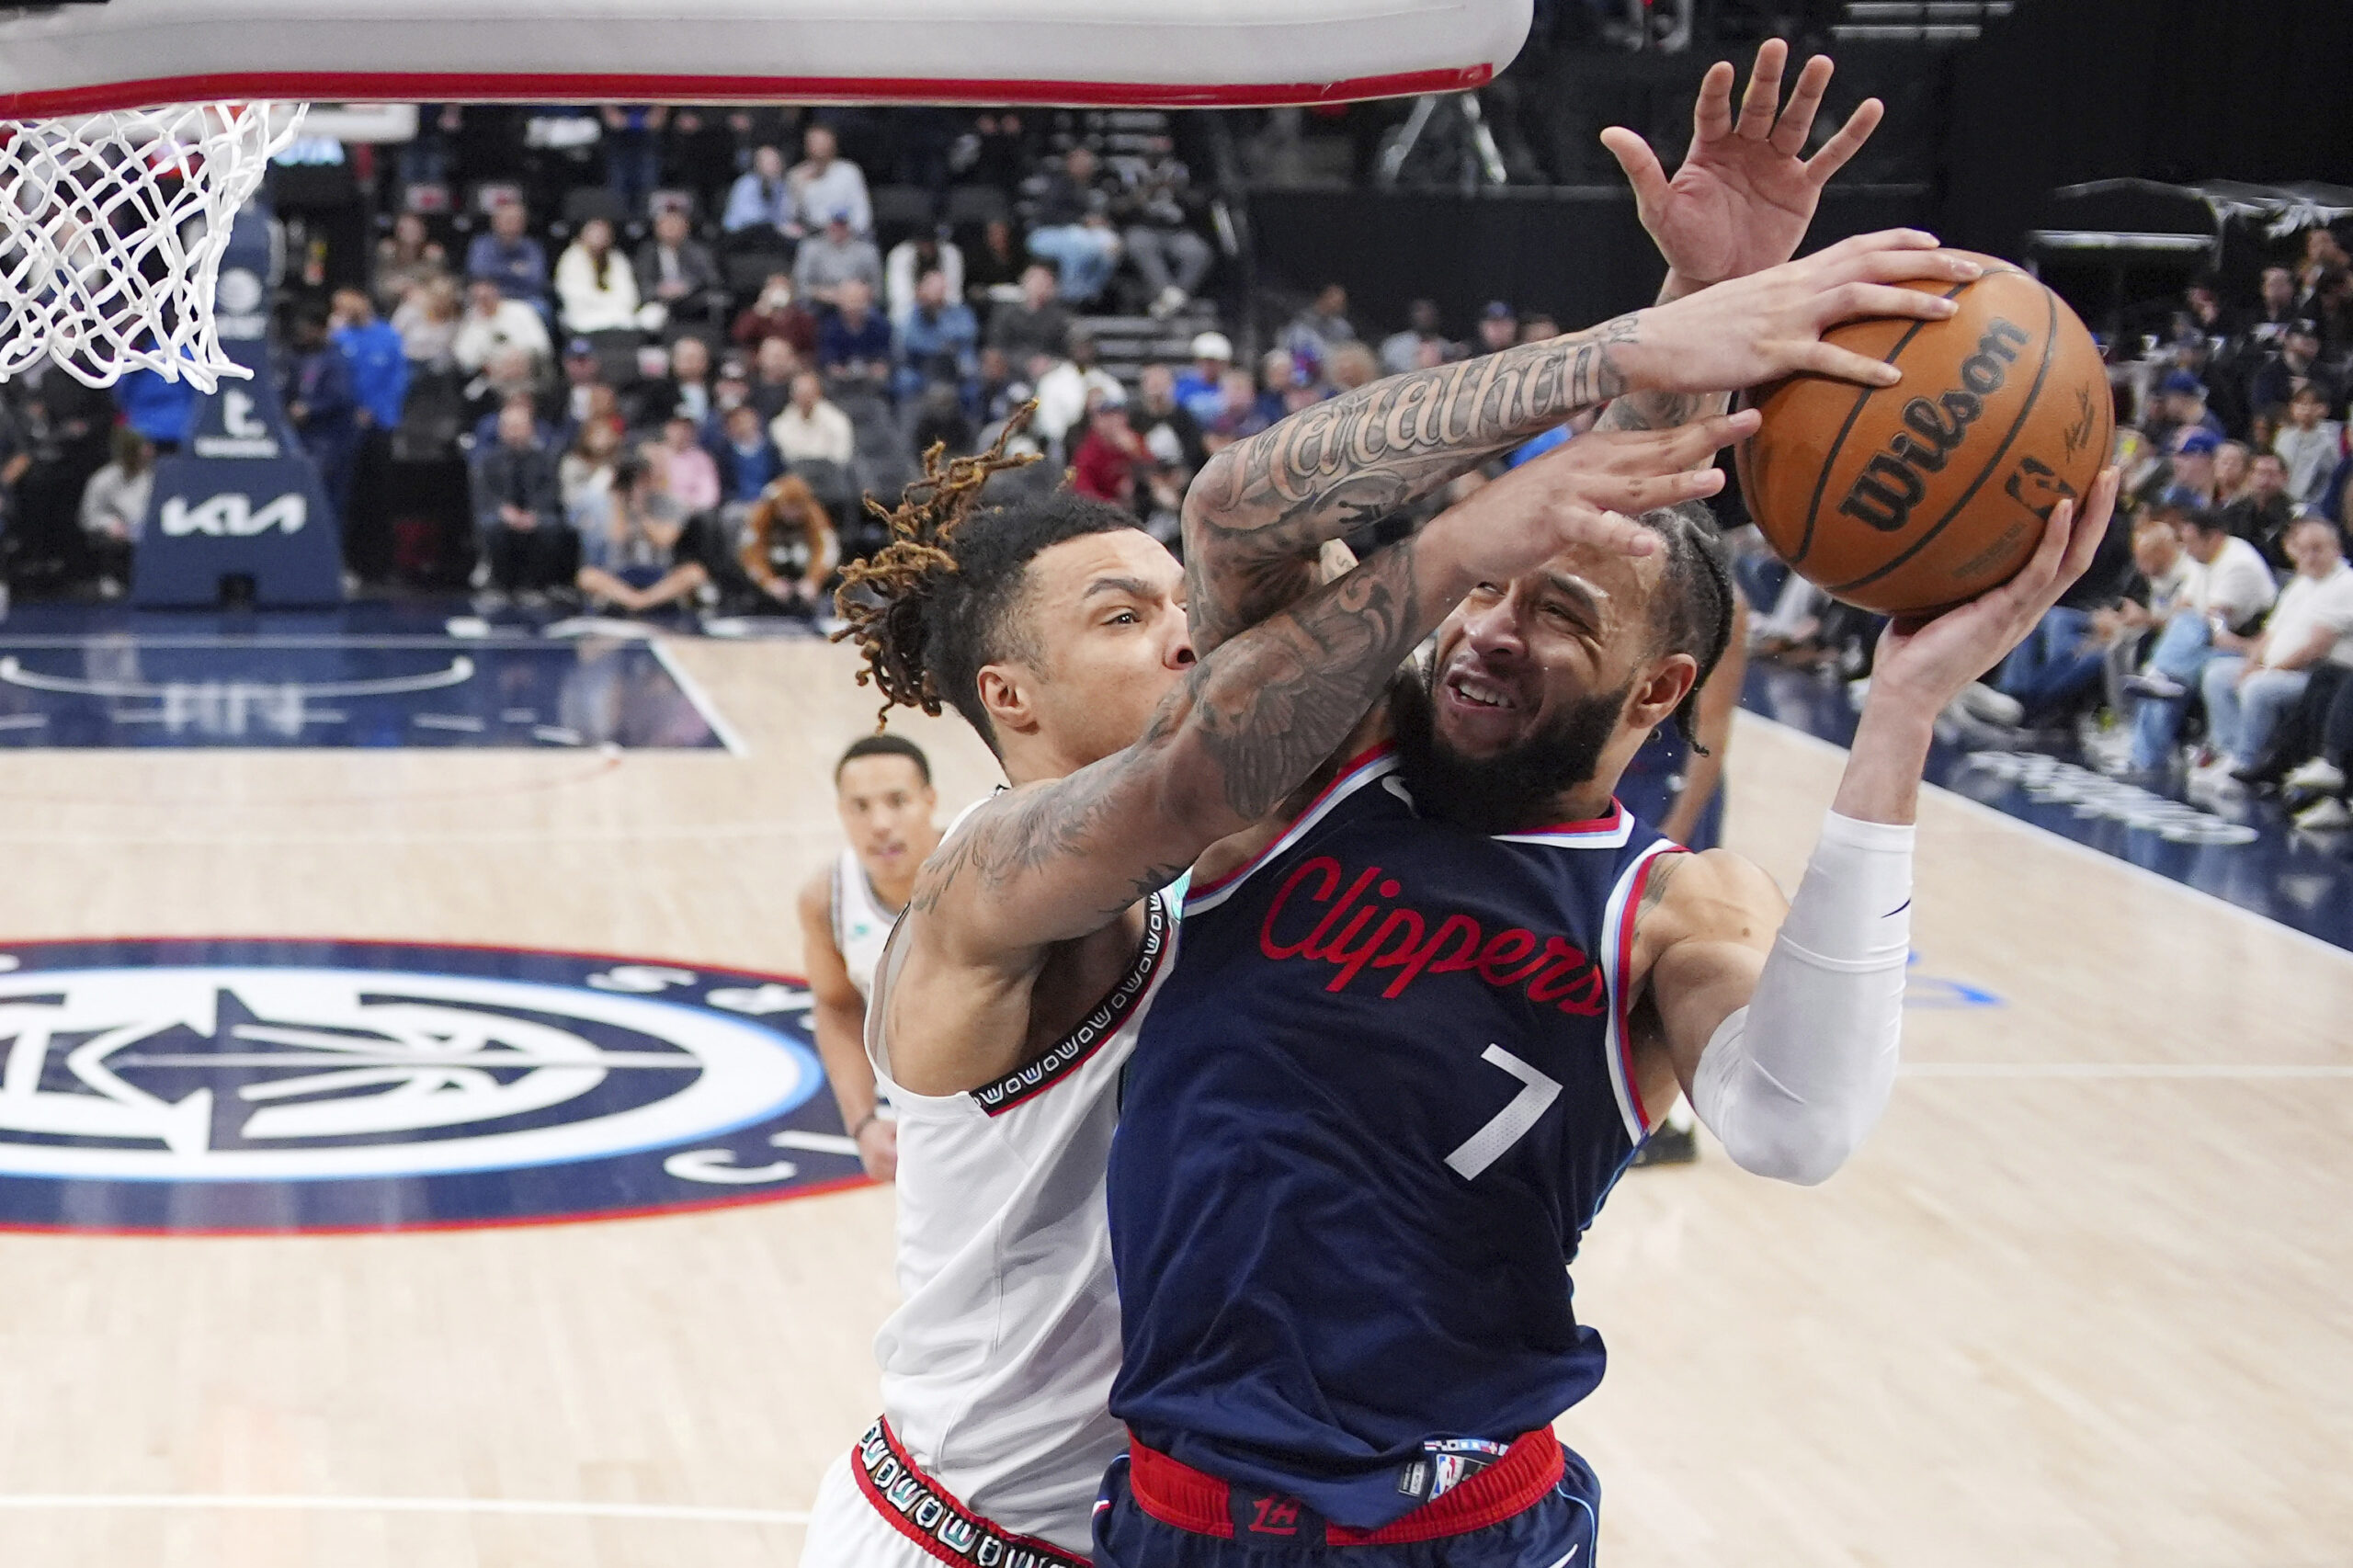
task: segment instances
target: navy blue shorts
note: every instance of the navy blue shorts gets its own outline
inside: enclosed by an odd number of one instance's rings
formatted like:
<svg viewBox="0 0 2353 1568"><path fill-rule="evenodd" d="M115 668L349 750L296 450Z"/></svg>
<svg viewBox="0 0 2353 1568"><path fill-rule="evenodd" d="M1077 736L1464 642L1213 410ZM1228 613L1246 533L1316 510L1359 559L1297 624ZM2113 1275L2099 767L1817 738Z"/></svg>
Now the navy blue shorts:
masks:
<svg viewBox="0 0 2353 1568"><path fill-rule="evenodd" d="M1108 1469L1094 1517L1094 1568L1588 1568L1597 1554L1598 1482L1580 1456L1564 1449L1563 1479L1537 1501L1497 1525L1415 1543L1330 1545L1321 1540L1284 1540L1238 1529L1232 1539L1199 1533L1151 1517L1136 1501L1129 1486L1130 1458L1122 1454Z"/></svg>

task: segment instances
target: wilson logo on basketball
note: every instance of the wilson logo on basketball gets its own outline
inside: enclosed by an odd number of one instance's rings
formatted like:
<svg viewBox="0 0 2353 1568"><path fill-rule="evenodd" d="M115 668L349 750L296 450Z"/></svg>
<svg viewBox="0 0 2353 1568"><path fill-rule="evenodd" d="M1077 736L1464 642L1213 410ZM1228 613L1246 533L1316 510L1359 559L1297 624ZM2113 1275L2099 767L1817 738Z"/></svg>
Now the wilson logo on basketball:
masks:
<svg viewBox="0 0 2353 1568"><path fill-rule="evenodd" d="M1409 906L1384 907L1378 900L1396 900L1404 888L1374 865L1351 877L1338 860L1329 856L1311 858L1295 869L1278 892L1262 922L1259 943L1263 955L1275 961L1303 960L1334 965L1336 971L1324 988L1332 993L1346 991L1365 971L1395 971L1379 994L1394 1000L1423 975L1470 972L1497 989L1524 989L1529 1001L1580 1016L1599 1016L1607 1003L1603 974L1593 959L1570 940L1514 926L1487 934L1478 920L1457 912L1434 919Z"/></svg>
<svg viewBox="0 0 2353 1568"><path fill-rule="evenodd" d="M1947 391L1934 403L1923 396L1909 400L1901 414L1905 430L1893 437L1886 450L1875 455L1858 476L1838 511L1876 529L1893 534L1908 527L1911 511L1927 494L1925 475L1939 472L1984 413L1984 400L2003 388L2020 347L2032 339L2028 330L2006 319L1995 318L1979 340L1976 351L1962 361L1959 371L1961 386Z"/></svg>

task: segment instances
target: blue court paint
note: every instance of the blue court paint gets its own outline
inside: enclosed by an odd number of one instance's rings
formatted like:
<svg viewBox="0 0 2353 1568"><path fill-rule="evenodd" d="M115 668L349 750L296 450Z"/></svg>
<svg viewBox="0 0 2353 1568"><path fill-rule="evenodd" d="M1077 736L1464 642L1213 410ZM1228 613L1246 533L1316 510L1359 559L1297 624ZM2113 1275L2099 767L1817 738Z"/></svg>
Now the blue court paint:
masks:
<svg viewBox="0 0 2353 1568"><path fill-rule="evenodd" d="M864 1179L823 1076L808 1025L809 994L799 980L607 956L423 944L241 938L41 942L0 947L0 1036L11 1041L0 1098L0 1227L108 1232L271 1233L377 1231L612 1218L807 1194Z"/></svg>
<svg viewBox="0 0 2353 1568"><path fill-rule="evenodd" d="M722 746L720 717L700 706L649 642L599 638L558 640L511 631L481 638L273 631L242 636L142 629L112 633L43 635L21 632L14 623L0 631L0 747L497 747L543 749L615 744L629 749L697 749Z"/></svg>
<svg viewBox="0 0 2353 1568"><path fill-rule="evenodd" d="M2003 755L1940 740L1932 749L1927 778L1964 797L2348 950L2353 950L2353 835L2332 843L2295 832L2276 802L2252 799L2222 808L2186 801L2178 789L2138 790L2097 778L2073 756ZM1843 684L1778 665L1760 663L1750 667L1742 705L1750 710L1842 746L1851 743L1857 718Z"/></svg>

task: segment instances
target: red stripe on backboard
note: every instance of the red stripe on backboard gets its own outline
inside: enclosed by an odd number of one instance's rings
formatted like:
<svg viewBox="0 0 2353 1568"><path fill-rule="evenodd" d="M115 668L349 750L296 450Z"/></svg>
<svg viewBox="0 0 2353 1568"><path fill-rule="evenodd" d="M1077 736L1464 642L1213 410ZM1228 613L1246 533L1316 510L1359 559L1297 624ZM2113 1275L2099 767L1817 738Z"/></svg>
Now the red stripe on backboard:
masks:
<svg viewBox="0 0 2353 1568"><path fill-rule="evenodd" d="M1489 64L1402 73L1329 83L1196 84L926 78L811 78L757 75L484 73L236 72L101 84L0 97L0 119L29 119L172 103L276 101L598 103L602 102L730 103L757 101L1197 108L1299 105L1470 90L1488 84L1495 73Z"/></svg>

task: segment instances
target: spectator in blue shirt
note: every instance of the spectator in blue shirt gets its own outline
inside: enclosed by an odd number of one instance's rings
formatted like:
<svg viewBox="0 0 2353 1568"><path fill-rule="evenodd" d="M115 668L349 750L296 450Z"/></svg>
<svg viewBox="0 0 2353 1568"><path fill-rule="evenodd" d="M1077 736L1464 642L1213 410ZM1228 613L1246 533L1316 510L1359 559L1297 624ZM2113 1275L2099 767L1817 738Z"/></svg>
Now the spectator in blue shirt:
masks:
<svg viewBox="0 0 2353 1568"><path fill-rule="evenodd" d="M888 381L892 355L892 334L888 321L873 305L873 291L863 278L850 278L838 285L835 310L822 322L819 341L819 362L830 380L882 387Z"/></svg>
<svg viewBox="0 0 2353 1568"><path fill-rule="evenodd" d="M287 415L307 450L316 463L339 524L347 513L358 425L348 362L329 336L326 312L313 303L303 307L294 317L290 337L292 366L286 383Z"/></svg>
<svg viewBox="0 0 2353 1568"><path fill-rule="evenodd" d="M153 369L142 368L126 372L115 384L111 394L126 423L162 452L176 452L190 435L197 408L197 394L188 381L170 381Z"/></svg>
<svg viewBox="0 0 2353 1568"><path fill-rule="evenodd" d="M491 233L476 235L468 249L466 269L468 278L484 278L497 283L506 297L529 302L546 314L550 277L547 256L540 243L527 234L528 213L521 202L503 202L493 210Z"/></svg>
<svg viewBox="0 0 2353 1568"><path fill-rule="evenodd" d="M975 371L979 325L970 307L951 298L945 272L936 268L923 273L916 285L915 304L903 324L899 338L895 386L901 400L912 400L930 382L948 383L961 392Z"/></svg>
<svg viewBox="0 0 2353 1568"><path fill-rule="evenodd" d="M400 332L378 318L367 295L359 290L336 290L333 300L333 341L347 360L359 426L390 432L400 425L411 371Z"/></svg>
<svg viewBox="0 0 2353 1568"><path fill-rule="evenodd" d="M1205 429L1215 424L1225 413L1224 380L1233 364L1232 342L1222 334L1208 330L1197 335L1190 344L1195 368L1177 376L1175 387L1176 400Z"/></svg>
<svg viewBox="0 0 2353 1568"><path fill-rule="evenodd" d="M722 229L731 233L764 226L782 234L793 221L796 194L788 182L781 151L773 146L759 146L753 153L753 167L738 178L731 188L722 222Z"/></svg>
<svg viewBox="0 0 2353 1568"><path fill-rule="evenodd" d="M748 505L756 501L768 483L783 472L783 461L768 436L758 411L747 403L735 404L723 416L723 439L713 453L719 470L723 504Z"/></svg>

